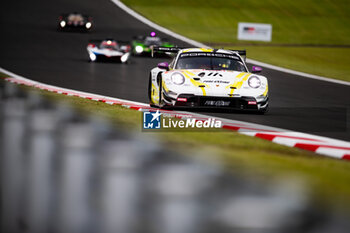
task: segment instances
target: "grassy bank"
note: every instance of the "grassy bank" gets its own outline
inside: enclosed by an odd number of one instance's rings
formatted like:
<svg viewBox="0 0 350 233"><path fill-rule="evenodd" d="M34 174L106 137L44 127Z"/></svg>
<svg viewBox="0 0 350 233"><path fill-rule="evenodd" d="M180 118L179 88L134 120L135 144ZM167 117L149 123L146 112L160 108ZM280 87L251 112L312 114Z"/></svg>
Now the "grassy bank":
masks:
<svg viewBox="0 0 350 233"><path fill-rule="evenodd" d="M65 100L69 102L86 114L99 114L112 120L118 127L122 127L127 130L141 133L149 137L154 137L159 139L164 145L175 150L184 150L187 154L191 154L201 156L206 154L220 161L230 170L237 171L255 178L255 179L267 181L286 176L297 177L304 181L312 191L314 198L319 200L322 203L328 203L331 201L341 206L350 207L350 163L348 162L327 158L302 150L283 146L261 139L242 135L232 131L220 130L213 132L183 132L147 133L141 131L141 112L124 108L116 105L112 106L104 103L83 99L76 97L68 97L47 92L41 91L44 95L55 100Z"/></svg>
<svg viewBox="0 0 350 233"><path fill-rule="evenodd" d="M0 78L4 78L9 77L9 76L5 74L0 72Z"/></svg>
<svg viewBox="0 0 350 233"><path fill-rule="evenodd" d="M313 74L348 81L350 81L350 48L328 48L306 47L263 47L248 46L244 47L233 47L236 48L246 49L249 57L253 58L259 61L262 61L269 64L272 64L291 69Z"/></svg>
<svg viewBox="0 0 350 233"><path fill-rule="evenodd" d="M350 81L350 71L348 66L350 59L349 48L336 48L312 47L320 45L350 45L350 27L347 26L350 21L350 3L346 0L325 1L309 0L305 1L299 0L274 1L244 0L227 1L223 0L212 1L190 0L169 1L153 0L149 1L143 0L122 0L129 6L153 21L167 28L203 43L218 44L224 43L226 48L240 47L248 41L237 41L237 22L245 22L268 23L273 25L273 34L271 43L261 42L249 42L249 46L244 45L248 50L248 57L265 62L301 71ZM272 44L299 45L296 47L277 47L265 46ZM298 47L303 44L307 47Z"/></svg>

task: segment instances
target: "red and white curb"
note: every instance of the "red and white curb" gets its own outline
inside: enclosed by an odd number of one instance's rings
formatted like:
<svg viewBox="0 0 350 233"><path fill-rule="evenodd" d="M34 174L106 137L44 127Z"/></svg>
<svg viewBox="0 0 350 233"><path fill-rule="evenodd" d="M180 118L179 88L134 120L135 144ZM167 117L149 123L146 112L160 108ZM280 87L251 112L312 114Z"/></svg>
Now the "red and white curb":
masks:
<svg viewBox="0 0 350 233"><path fill-rule="evenodd" d="M314 152L318 154L340 159L350 160L350 142L324 137L277 128L250 123L239 121L220 118L215 118L216 120L220 120L222 123L222 128L229 130L236 131L239 133L260 138L291 147L294 147ZM0 72L7 73L10 77L4 79L9 82L33 87L52 92L69 96L74 96L106 103L112 105L119 105L128 108L140 111L155 111L160 109L151 108L148 104L115 98L62 88L45 84L27 79L0 68ZM181 119L190 118L194 118L199 121L204 121L214 117L200 114L179 111L159 110L165 115L175 117Z"/></svg>

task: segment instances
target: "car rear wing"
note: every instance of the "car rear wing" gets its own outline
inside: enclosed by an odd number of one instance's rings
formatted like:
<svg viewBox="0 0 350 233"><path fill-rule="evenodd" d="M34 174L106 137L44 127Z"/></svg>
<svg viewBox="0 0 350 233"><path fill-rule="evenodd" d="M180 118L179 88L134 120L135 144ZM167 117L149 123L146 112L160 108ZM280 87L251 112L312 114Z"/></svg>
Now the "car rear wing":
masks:
<svg viewBox="0 0 350 233"><path fill-rule="evenodd" d="M117 42L118 44L123 45L130 45L130 41L123 41L111 39L106 38L108 39L97 39L89 40L88 43L91 44L98 44L105 40L109 40L113 41L112 40Z"/></svg>
<svg viewBox="0 0 350 233"><path fill-rule="evenodd" d="M152 51L152 58L154 54L154 52L161 52L172 53L176 53L180 50L184 48L178 47L165 47L153 46L151 47Z"/></svg>
<svg viewBox="0 0 350 233"><path fill-rule="evenodd" d="M172 53L176 53L180 50L185 49L184 47L166 47L152 46L152 58L154 54L154 52L161 52ZM246 50L229 50L236 53L238 53L242 58L243 56L244 62L246 59ZM214 49L214 53L216 50L217 49Z"/></svg>
<svg viewBox="0 0 350 233"><path fill-rule="evenodd" d="M244 59L245 62L246 60L246 50L230 50L237 53Z"/></svg>

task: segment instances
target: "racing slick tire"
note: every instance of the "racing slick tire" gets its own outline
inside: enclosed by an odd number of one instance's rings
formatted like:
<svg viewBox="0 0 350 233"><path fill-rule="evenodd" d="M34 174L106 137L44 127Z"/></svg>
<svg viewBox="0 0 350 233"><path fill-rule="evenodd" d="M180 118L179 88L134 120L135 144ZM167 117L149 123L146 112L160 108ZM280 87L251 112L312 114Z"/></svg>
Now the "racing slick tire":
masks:
<svg viewBox="0 0 350 233"><path fill-rule="evenodd" d="M157 77L157 81L159 85L158 84L159 88L159 105L158 103L159 108L163 108L162 101L163 94L162 91L163 91L162 88L163 90L162 85L162 77L161 73L158 73Z"/></svg>
<svg viewBox="0 0 350 233"><path fill-rule="evenodd" d="M257 110L256 114L261 115L262 115L266 114L269 110L269 106L268 104L265 108L258 110Z"/></svg>
<svg viewBox="0 0 350 233"><path fill-rule="evenodd" d="M149 76L148 91L148 95L150 106L151 107L156 107L156 106L153 101L152 98L152 76L150 72Z"/></svg>
<svg viewBox="0 0 350 233"><path fill-rule="evenodd" d="M158 107L161 109L171 109L172 107L168 105L166 105L166 104L163 100L163 95L162 78L162 72L159 72L157 76L157 80L159 88L159 102Z"/></svg>

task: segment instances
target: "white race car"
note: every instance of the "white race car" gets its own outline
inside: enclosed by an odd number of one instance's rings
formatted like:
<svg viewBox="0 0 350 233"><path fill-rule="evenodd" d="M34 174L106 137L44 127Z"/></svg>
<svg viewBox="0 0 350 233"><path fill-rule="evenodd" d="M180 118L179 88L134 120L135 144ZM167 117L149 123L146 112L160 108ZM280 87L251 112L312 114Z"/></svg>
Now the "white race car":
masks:
<svg viewBox="0 0 350 233"><path fill-rule="evenodd" d="M153 47L154 51L172 52L177 54L170 64L166 62L161 63L150 71L148 94L151 106L163 108L169 107L206 108L222 108L242 110L251 110L261 113L265 113L268 109L268 81L266 77L255 74L263 70L259 67L253 66L252 73L250 73L242 56L246 54L245 50L238 51L219 49L195 48L182 49L178 48Z"/></svg>
<svg viewBox="0 0 350 233"><path fill-rule="evenodd" d="M89 56L90 61L94 62L97 61L114 61L123 63L127 63L129 59L130 55L131 46L126 44L122 44L112 39L105 39L107 40L97 41L92 41L88 44L87 49Z"/></svg>

